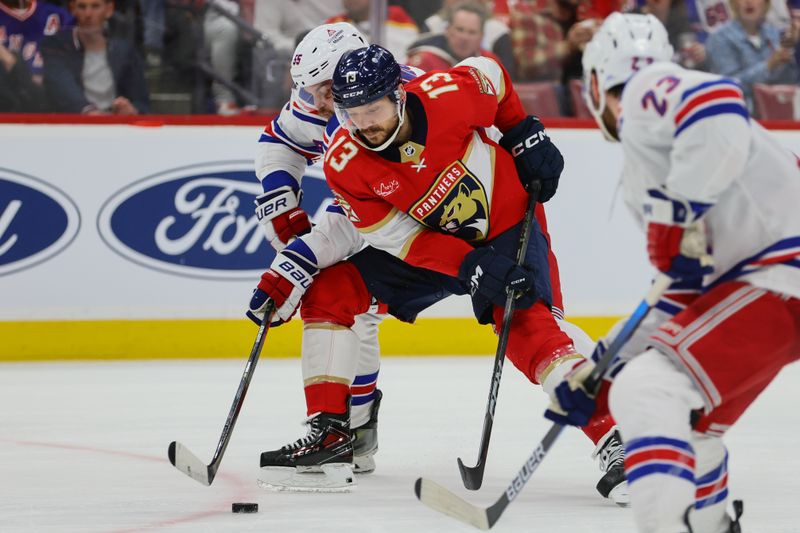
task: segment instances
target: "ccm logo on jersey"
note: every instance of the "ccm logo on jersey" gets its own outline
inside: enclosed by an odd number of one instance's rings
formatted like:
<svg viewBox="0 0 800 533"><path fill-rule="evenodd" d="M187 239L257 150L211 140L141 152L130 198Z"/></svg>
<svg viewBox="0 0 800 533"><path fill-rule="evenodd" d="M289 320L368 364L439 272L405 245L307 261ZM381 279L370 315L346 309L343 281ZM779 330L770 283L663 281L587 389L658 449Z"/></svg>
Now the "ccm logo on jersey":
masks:
<svg viewBox="0 0 800 533"><path fill-rule="evenodd" d="M49 259L67 247L77 234L80 224L79 212L73 201L58 189L36 178L0 168L0 275L22 270Z"/></svg>
<svg viewBox="0 0 800 533"><path fill-rule="evenodd" d="M516 145L512 149L512 154L515 158L522 153L526 149L531 148L536 145L547 137L546 133L544 131L540 131L535 133L526 139L522 142Z"/></svg>

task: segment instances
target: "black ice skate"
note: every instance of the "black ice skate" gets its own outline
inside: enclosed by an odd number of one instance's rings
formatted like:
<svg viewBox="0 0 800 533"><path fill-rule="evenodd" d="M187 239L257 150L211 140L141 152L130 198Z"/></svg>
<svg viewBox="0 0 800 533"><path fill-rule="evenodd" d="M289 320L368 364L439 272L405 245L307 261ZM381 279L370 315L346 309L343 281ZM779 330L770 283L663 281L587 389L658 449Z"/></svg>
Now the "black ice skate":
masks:
<svg viewBox="0 0 800 533"><path fill-rule="evenodd" d="M353 447L348 414L319 413L306 420L308 431L306 436L277 450L263 452L260 457L261 475L257 483L263 488L280 491L319 492L341 492L350 490L356 485L353 473Z"/></svg>
<svg viewBox="0 0 800 533"><path fill-rule="evenodd" d="M625 507L630 504L630 500L624 466L625 453L622 441L618 431L614 429L606 438L598 443L594 456L598 458L599 466L604 473L596 486L599 493L604 497L609 499L618 505Z"/></svg>
<svg viewBox="0 0 800 533"><path fill-rule="evenodd" d="M725 527L727 528L719 533L742 533L740 519L743 513L743 504L742 500L733 500L732 505L734 514L734 518L727 517L728 523ZM694 505L690 505L687 509L684 515L684 523L688 528L688 533L695 533L692 524L693 520L692 517L695 510ZM698 523L693 525L698 526Z"/></svg>
<svg viewBox="0 0 800 533"><path fill-rule="evenodd" d="M382 392L376 388L374 400L370 408L370 418L366 423L352 430L353 451L354 459L354 473L372 473L375 469L375 462L373 457L378 450L378 435L377 431L378 421L378 414L382 397Z"/></svg>

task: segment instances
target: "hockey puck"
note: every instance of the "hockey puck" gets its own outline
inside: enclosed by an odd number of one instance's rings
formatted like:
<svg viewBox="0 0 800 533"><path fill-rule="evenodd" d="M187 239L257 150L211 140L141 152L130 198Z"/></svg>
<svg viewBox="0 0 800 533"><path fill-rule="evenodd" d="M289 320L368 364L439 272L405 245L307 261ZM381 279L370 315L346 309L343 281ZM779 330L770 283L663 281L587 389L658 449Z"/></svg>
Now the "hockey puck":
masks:
<svg viewBox="0 0 800 533"><path fill-rule="evenodd" d="M232 513L254 513L258 512L258 503L232 503Z"/></svg>

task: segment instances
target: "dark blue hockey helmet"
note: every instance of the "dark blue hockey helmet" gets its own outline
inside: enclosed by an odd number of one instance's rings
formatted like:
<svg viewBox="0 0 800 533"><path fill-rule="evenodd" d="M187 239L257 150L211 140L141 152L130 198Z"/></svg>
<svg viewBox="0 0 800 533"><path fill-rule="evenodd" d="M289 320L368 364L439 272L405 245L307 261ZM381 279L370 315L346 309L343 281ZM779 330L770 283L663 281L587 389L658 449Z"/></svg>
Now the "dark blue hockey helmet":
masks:
<svg viewBox="0 0 800 533"><path fill-rule="evenodd" d="M392 54L386 49L378 45L373 44L366 48L362 48L345 53L340 59L334 71L332 79L332 87L333 99L336 106L346 109L367 104L388 95L396 100L395 92L401 81L401 69Z"/></svg>

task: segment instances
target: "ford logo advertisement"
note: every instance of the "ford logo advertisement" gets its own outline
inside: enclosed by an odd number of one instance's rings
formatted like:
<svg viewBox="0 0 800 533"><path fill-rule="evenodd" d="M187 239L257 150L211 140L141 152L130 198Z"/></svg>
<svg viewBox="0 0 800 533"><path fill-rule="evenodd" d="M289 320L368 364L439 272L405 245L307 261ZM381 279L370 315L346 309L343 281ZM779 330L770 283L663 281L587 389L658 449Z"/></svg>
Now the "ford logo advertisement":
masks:
<svg viewBox="0 0 800 533"><path fill-rule="evenodd" d="M268 268L275 254L267 242L254 212L254 198L263 191L254 173L252 161L224 161L177 168L153 175L135 182L114 194L102 207L98 217L98 229L103 240L112 249L127 259L145 267L177 275L224 280L252 280ZM313 216L331 195L319 171L311 167L303 182L304 195L302 207Z"/></svg>
<svg viewBox="0 0 800 533"><path fill-rule="evenodd" d="M64 193L48 183L31 176L0 167L0 276L28 268L54 256L66 248L74 240L80 226L80 216L75 203Z"/></svg>

